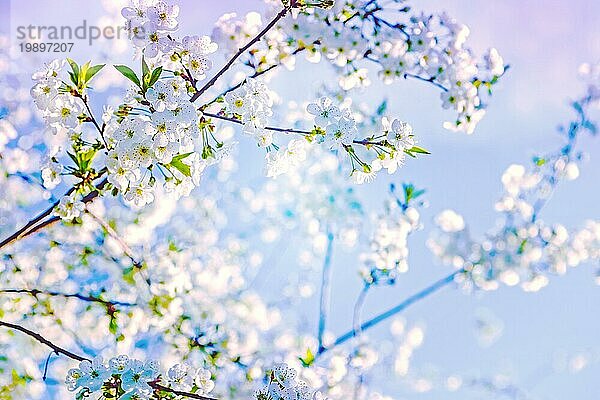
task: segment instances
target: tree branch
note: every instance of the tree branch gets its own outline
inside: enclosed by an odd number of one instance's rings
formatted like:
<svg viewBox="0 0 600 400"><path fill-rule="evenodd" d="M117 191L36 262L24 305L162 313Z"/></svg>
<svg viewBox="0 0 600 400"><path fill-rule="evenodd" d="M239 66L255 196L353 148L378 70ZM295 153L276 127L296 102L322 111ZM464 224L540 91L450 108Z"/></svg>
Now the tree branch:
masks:
<svg viewBox="0 0 600 400"><path fill-rule="evenodd" d="M323 343L323 338L326 326L327 317L330 306L330 295L331 289L330 284L332 272L331 267L331 262L333 246L333 234L329 232L328 233L327 247L322 272L322 276L320 302L318 332L318 347L319 351L324 348Z"/></svg>
<svg viewBox="0 0 600 400"><path fill-rule="evenodd" d="M28 294L32 296L37 298L38 295L43 295L59 297L70 298L76 298L85 301L90 302L94 302L102 304L108 306L134 306L137 304L128 302L114 301L104 300L99 297L91 295L84 295L77 293L72 293L72 294L53 291L40 290L36 289L0 289L0 293L16 294L23 293Z"/></svg>
<svg viewBox="0 0 600 400"><path fill-rule="evenodd" d="M190 101L193 102L197 100L204 92L214 85L217 81L231 66L238 58L265 35L279 20L285 16L288 11L288 8L283 8L269 23L269 24L244 46L237 51L222 68L218 71L216 75L212 78L199 90L190 98Z"/></svg>
<svg viewBox="0 0 600 400"><path fill-rule="evenodd" d="M272 127L268 126L263 129L280 132L289 133L295 133L307 135L312 133L309 131L290 128ZM243 122L235 118L227 117L222 115L204 112L206 113L202 114L208 117L230 122L238 124L243 126Z"/></svg>
<svg viewBox="0 0 600 400"><path fill-rule="evenodd" d="M83 361L85 360L92 361L87 358L80 356L60 347L56 345L39 334L32 331L19 325L14 324L3 321L0 320L0 326L4 326L10 329L13 329L21 332L33 338L39 342L53 349L55 353L64 355L70 358L79 361Z"/></svg>
<svg viewBox="0 0 600 400"><path fill-rule="evenodd" d="M338 337L333 344L334 345L317 352L314 359L316 359L328 351L337 346L342 344L351 339L358 333L366 330L391 317L401 312L413 304L423 299L436 292L442 288L454 282L456 276L468 272L464 269L460 269L445 277L437 281L388 310L379 314L363 323L357 328L356 327Z"/></svg>
<svg viewBox="0 0 600 400"><path fill-rule="evenodd" d="M31 234L36 232L41 229L58 221L61 218L54 216L44 221L41 221L50 215L54 209L59 204L58 200L41 213L32 219L24 226L12 234L1 242L0 243L0 249ZM99 195L99 192L108 182L106 178L97 185L95 190L83 197L82 202L84 203L88 203L94 199ZM72 187L65 193L63 197L72 194L76 187ZM104 172L99 175L100 177Z"/></svg>

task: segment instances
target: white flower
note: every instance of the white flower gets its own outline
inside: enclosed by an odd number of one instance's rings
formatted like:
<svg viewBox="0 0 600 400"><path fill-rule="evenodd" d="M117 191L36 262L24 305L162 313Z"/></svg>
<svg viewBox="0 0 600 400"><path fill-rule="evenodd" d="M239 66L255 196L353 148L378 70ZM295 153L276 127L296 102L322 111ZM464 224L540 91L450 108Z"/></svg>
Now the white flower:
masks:
<svg viewBox="0 0 600 400"><path fill-rule="evenodd" d="M259 147L266 147L270 146L273 142L273 132L268 130L263 129L254 134L254 138L255 138Z"/></svg>
<svg viewBox="0 0 600 400"><path fill-rule="evenodd" d="M148 167L152 164L154 152L153 149L153 142L151 138L147 137L140 137L128 142L127 141L128 146L126 152L127 158L132 161L135 167Z"/></svg>
<svg viewBox="0 0 600 400"><path fill-rule="evenodd" d="M179 14L179 5L174 5L168 4L163 1L159 1L156 6L151 9L151 13L149 13L148 17L152 22L156 23L157 27L162 30L169 31L173 31L177 29L178 23L177 18Z"/></svg>
<svg viewBox="0 0 600 400"><path fill-rule="evenodd" d="M276 364L273 369L273 373L275 381L285 388L292 387L296 385L296 380L297 372L294 368L289 368L287 364L283 363L281 364Z"/></svg>
<svg viewBox="0 0 600 400"><path fill-rule="evenodd" d="M338 107L334 105L330 99L326 97L322 97L315 103L310 103L307 107L307 112L315 116L315 123L317 126L324 127L331 123L336 122L343 115Z"/></svg>
<svg viewBox="0 0 600 400"><path fill-rule="evenodd" d="M218 50L218 45L212 41L209 36L185 36L182 40L182 44L184 49L188 52L193 54L202 55L207 55L213 53Z"/></svg>
<svg viewBox="0 0 600 400"><path fill-rule="evenodd" d="M175 87L167 81L157 81L153 88L148 89L146 94L146 98L151 104L155 111L163 111L166 109L172 110L176 108L178 104L178 99L175 92Z"/></svg>
<svg viewBox="0 0 600 400"><path fill-rule="evenodd" d="M212 68L212 63L206 56L202 55L192 55L186 63L186 67L189 69L193 76L197 79L203 79L205 76L205 72Z"/></svg>
<svg viewBox="0 0 600 400"><path fill-rule="evenodd" d="M129 369L131 361L127 355L120 355L109 360L109 366L111 374L122 374Z"/></svg>
<svg viewBox="0 0 600 400"><path fill-rule="evenodd" d="M230 92L225 95L225 101L228 107L230 113L235 114L241 115L245 115L249 110L251 105L251 101L246 98L246 92L245 88L242 87Z"/></svg>
<svg viewBox="0 0 600 400"><path fill-rule="evenodd" d="M356 170L352 172L351 177L353 182L357 184L361 184L373 182L376 176L376 172L372 168L371 170L367 172L367 171Z"/></svg>
<svg viewBox="0 0 600 400"><path fill-rule="evenodd" d="M61 181L61 173L63 169L62 165L58 163L54 162L49 162L46 166L42 168L41 174L44 186L48 189L52 189L56 187Z"/></svg>
<svg viewBox="0 0 600 400"><path fill-rule="evenodd" d="M197 122L198 114L193 104L188 101L182 101L177 104L173 109L167 109L162 112L158 112L153 114L152 118L153 122L161 120L166 121L170 120L177 124L189 125Z"/></svg>
<svg viewBox="0 0 600 400"><path fill-rule="evenodd" d="M176 390L183 391L190 391L194 383L194 376L192 376L192 370L190 366L186 364L176 364L169 369L167 373L167 381L170 387Z"/></svg>
<svg viewBox="0 0 600 400"><path fill-rule="evenodd" d="M35 84L31 89L30 93L37 107L41 110L45 110L51 107L54 100L58 94L58 90L61 84L60 80L56 79L44 79Z"/></svg>
<svg viewBox="0 0 600 400"><path fill-rule="evenodd" d="M154 188L149 183L149 178L147 179L142 179L137 182L131 184L128 189L125 193L124 198L126 202L135 207L139 208L154 201Z"/></svg>
<svg viewBox="0 0 600 400"><path fill-rule="evenodd" d="M344 144L351 144L355 138L357 134L357 130L356 125L354 120L344 117L338 121L331 124L327 126L326 131L325 143L331 148L335 148Z"/></svg>
<svg viewBox="0 0 600 400"><path fill-rule="evenodd" d="M403 166L405 162L406 154L401 150L397 150L387 154L383 154L378 157L374 159L371 165L372 170L376 172L382 169L382 168L386 169L389 174L395 173L398 168Z"/></svg>
<svg viewBox="0 0 600 400"><path fill-rule="evenodd" d="M462 231L465 227L465 223L463 217L454 211L449 209L443 211L435 217L435 223L440 227L442 231L450 233Z"/></svg>
<svg viewBox="0 0 600 400"><path fill-rule="evenodd" d="M51 130L54 134L62 133L77 128L80 121L78 117L82 115L83 107L80 103L75 101L75 98L67 94L62 94L56 96L53 100L50 108L45 116L46 122Z"/></svg>
<svg viewBox="0 0 600 400"><path fill-rule="evenodd" d="M415 144L413 136L413 128L407 123L396 119L390 124L388 118L384 117L382 119L383 130L387 137L387 141L395 147L399 151L412 148Z"/></svg>
<svg viewBox="0 0 600 400"><path fill-rule="evenodd" d="M127 391L136 389L145 392L152 392L152 388L147 383L157 379L159 372L157 363L152 361L144 363L136 359L132 359L128 370L121 376L122 383L121 384L123 389Z"/></svg>
<svg viewBox="0 0 600 400"><path fill-rule="evenodd" d="M49 79L58 79L59 74L61 70L65 63L65 60L61 60L55 59L49 63L42 69L36 72L32 75L32 79L38 81L46 81Z"/></svg>
<svg viewBox="0 0 600 400"><path fill-rule="evenodd" d="M94 358L91 362L87 360L82 361L79 366L79 369L72 369L68 371L66 382L67 386L70 391L73 391L80 387L87 388L93 392L98 390L101 388L105 381L109 379L111 375L109 370L104 366L102 357L99 356Z"/></svg>
<svg viewBox="0 0 600 400"><path fill-rule="evenodd" d="M76 192L71 194L71 195L62 197L53 212L53 215L58 216L64 220L71 220L80 216L84 211L85 207L84 203L78 200Z"/></svg>
<svg viewBox="0 0 600 400"><path fill-rule="evenodd" d="M175 141L171 141L165 133L158 133L155 137L152 145L154 156L157 161L165 164L169 164L175 155L178 154L180 147L179 143Z"/></svg>
<svg viewBox="0 0 600 400"><path fill-rule="evenodd" d="M202 368L199 368L196 372L194 379L194 384L198 387L201 394L207 394L211 392L214 388L215 384L211 379L212 375L210 371Z"/></svg>

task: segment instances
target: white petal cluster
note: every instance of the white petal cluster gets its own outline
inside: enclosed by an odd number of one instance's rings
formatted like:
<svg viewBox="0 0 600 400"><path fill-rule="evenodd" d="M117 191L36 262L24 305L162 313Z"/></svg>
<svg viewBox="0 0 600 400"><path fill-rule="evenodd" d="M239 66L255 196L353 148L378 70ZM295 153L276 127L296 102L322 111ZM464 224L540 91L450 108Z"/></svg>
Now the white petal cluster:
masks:
<svg viewBox="0 0 600 400"><path fill-rule="evenodd" d="M159 376L160 372L159 364L155 361L144 362L124 355L111 358L106 365L100 356L96 357L91 361L85 360L80 363L79 368L70 369L67 374L66 381L67 386L70 391L78 391L78 396L91 396L102 395L106 397L124 400L147 400L153 397L155 390L151 385L160 382ZM200 395L207 394L211 391L215 384L210 380L211 373L203 368L195 370L185 364L176 364L167 371L165 386L176 391L193 391Z"/></svg>
<svg viewBox="0 0 600 400"><path fill-rule="evenodd" d="M122 11L122 15L126 20L126 27L130 35L131 40L136 47L143 51L145 56L149 58L154 58L159 55L159 52L167 52L171 50L172 46L172 41L169 37L170 33L174 32L178 27L179 5L169 5L166 1L158 0L136 0L131 2L131 6L125 7Z"/></svg>
<svg viewBox="0 0 600 400"><path fill-rule="evenodd" d="M83 103L68 93L58 92L62 84L60 75L65 62L54 60L48 64L41 70L32 75L32 79L36 82L31 91L31 95L36 105L41 112L46 123L47 128L51 133L64 135L79 131L83 116L85 115Z"/></svg>
<svg viewBox="0 0 600 400"><path fill-rule="evenodd" d="M413 206L400 206L394 198L393 200L386 202L386 212L374 218L374 230L370 239L369 251L361 253L360 258L363 265L361 274L366 284L393 284L398 275L408 271L408 236L421 228L419 210Z"/></svg>
<svg viewBox="0 0 600 400"><path fill-rule="evenodd" d="M313 390L304 382L297 379L297 371L285 364L277 364L268 372L269 380L268 384L254 393L253 400L325 400L321 393Z"/></svg>
<svg viewBox="0 0 600 400"><path fill-rule="evenodd" d="M247 78L241 86L225 95L225 100L228 112L236 116L240 117L243 124L243 132L255 138L259 147L269 147L272 143L272 132L266 129L269 118L273 115L272 109L273 101L270 92L265 83L259 80L251 78Z"/></svg>
<svg viewBox="0 0 600 400"><path fill-rule="evenodd" d="M316 103L310 103L307 107L307 112L315 117L315 125L324 130L325 134L321 141L331 149L336 149L343 148L344 145L350 145L356 137L358 133L355 120L348 108L340 109L338 106L334 105L332 100L326 97L322 97Z"/></svg>

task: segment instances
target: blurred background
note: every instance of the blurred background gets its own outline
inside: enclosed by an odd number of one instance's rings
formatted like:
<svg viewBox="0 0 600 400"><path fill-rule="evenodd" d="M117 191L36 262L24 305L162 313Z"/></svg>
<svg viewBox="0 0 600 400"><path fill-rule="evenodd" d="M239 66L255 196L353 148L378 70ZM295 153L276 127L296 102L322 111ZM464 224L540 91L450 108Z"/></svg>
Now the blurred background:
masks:
<svg viewBox="0 0 600 400"><path fill-rule="evenodd" d="M373 84L357 97L373 106L384 96L388 99L388 112L410 122L421 143L433 156L410 162L394 175L381 174L373 184L356 188L359 195L369 207L378 210L390 183L411 182L427 191L425 196L430 206L421 213L425 228L410 237L409 272L401 276L395 287L375 289L366 302L364 319L396 303L449 272L449 268L436 263L426 245L435 214L450 207L464 216L474 236L481 236L496 225L498 216L492 207L503 192L499 177L511 163L527 164L533 156L557 149L563 141L555 132L559 124L568 122L573 115L568 102L582 94L585 87L578 77L578 68L583 62L600 62L600 2L589 0L507 0L500 2L422 0L411 5L415 11L438 12L443 10L471 28L469 44L480 55L487 47L496 47L511 68L496 89L486 116L472 135L452 133L442 129L442 123L453 115L441 111L438 91L430 85L416 81L401 81L386 87L373 78ZM550 281L547 287L536 293L526 293L517 287L502 287L496 291L466 295L455 289L447 288L408 309L403 315L411 323L418 323L425 331L425 342L413 355L411 367L423 374L470 374L487 380L506 375L533 398L548 400L571 399L588 400L597 399L600 392L600 320L598 312L600 288L594 281L596 265L584 265ZM543 219L575 228L582 226L585 220L600 218L600 139L586 137L580 145L590 156L580 170L580 179L561 185L543 212ZM14 36L16 27L23 25L78 25L83 19L94 22L106 14L104 7L120 9L107 2L0 0L0 25L2 33ZM339 334L351 327L352 307L361 287L355 257L339 247L333 253L334 283L332 297L331 330ZM210 35L214 21L223 13L235 12L241 15L251 10L265 10L260 0L181 1L181 33ZM328 66L311 64L299 59L295 71L280 71L269 85L287 100L305 101L313 98L318 87L312 84L332 74ZM418 394L392 380L382 378L382 389L397 399L481 399L490 396L476 391L462 391L456 395L435 389ZM242 138L239 165L243 167L235 177L243 182L263 177L263 158L257 151L242 151L255 146ZM69 56L84 61L91 50L86 43L77 43ZM114 63L130 62L132 54L115 52L109 55ZM373 341L390 328L384 324L368 334ZM315 301L304 310L307 319L314 320L317 310ZM284 256L274 268L282 268L292 261ZM264 290L275 287L265 280L259 287ZM44 55L38 61L51 60L53 55ZM492 335L485 323L493 325Z"/></svg>

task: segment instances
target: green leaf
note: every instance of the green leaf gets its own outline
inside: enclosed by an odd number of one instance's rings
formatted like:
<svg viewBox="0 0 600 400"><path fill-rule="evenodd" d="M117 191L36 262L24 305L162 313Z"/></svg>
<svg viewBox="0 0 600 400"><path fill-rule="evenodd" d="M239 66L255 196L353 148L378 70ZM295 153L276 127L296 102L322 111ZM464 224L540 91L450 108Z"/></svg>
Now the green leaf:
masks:
<svg viewBox="0 0 600 400"><path fill-rule="evenodd" d="M131 285L135 285L135 277L134 279L135 271L135 267L131 267L125 268L123 271L123 280Z"/></svg>
<svg viewBox="0 0 600 400"><path fill-rule="evenodd" d="M533 160L536 166L543 166L546 162L547 161L543 158L538 157L534 157L534 159Z"/></svg>
<svg viewBox="0 0 600 400"><path fill-rule="evenodd" d="M142 77L145 78L149 75L149 68L145 60L145 58L146 57L142 56Z"/></svg>
<svg viewBox="0 0 600 400"><path fill-rule="evenodd" d="M310 349L311 348L307 348L306 353L307 354L303 357L298 357L304 367L310 367L314 361L315 359L314 355Z"/></svg>
<svg viewBox="0 0 600 400"><path fill-rule="evenodd" d="M417 146L413 146L412 148L408 149L409 152L413 153L428 154L432 154L426 150L422 148Z"/></svg>
<svg viewBox="0 0 600 400"><path fill-rule="evenodd" d="M141 85L139 80L134 71L130 68L124 65L115 65L114 67L122 74L127 78L133 82L135 84L141 89Z"/></svg>
<svg viewBox="0 0 600 400"><path fill-rule="evenodd" d="M377 115L381 116L382 115L384 114L387 108L387 100L384 100L378 107L376 111Z"/></svg>
<svg viewBox="0 0 600 400"><path fill-rule="evenodd" d="M158 80L159 79L161 74L162 74L162 67L157 67L152 73L149 80L148 85L150 87L154 85Z"/></svg>
<svg viewBox="0 0 600 400"><path fill-rule="evenodd" d="M109 332L115 335L118 329L118 325L115 317L113 316L111 316L109 323Z"/></svg>
<svg viewBox="0 0 600 400"><path fill-rule="evenodd" d="M182 154L175 157L173 159L169 165L173 166L175 168L181 172L181 173L186 176L190 178L191 174L190 166L182 162L181 160L185 158L191 154L192 153L185 153L187 154Z"/></svg>
<svg viewBox="0 0 600 400"><path fill-rule="evenodd" d="M67 155L74 161L77 166L78 168L79 166L79 161L78 157L77 157L71 153L69 152L67 152Z"/></svg>
<svg viewBox="0 0 600 400"><path fill-rule="evenodd" d="M406 204L408 205L410 201L419 197L426 192L424 191L426 190L417 190L414 186L413 184L403 184L405 203Z"/></svg>
<svg viewBox="0 0 600 400"><path fill-rule="evenodd" d="M100 64L91 67L87 70L85 75L84 82L88 82L106 65L104 64Z"/></svg>
<svg viewBox="0 0 600 400"><path fill-rule="evenodd" d="M67 61L71 67L72 70L76 77L78 77L80 70L79 72L79 67L77 63L73 60L69 58L66 58Z"/></svg>
<svg viewBox="0 0 600 400"><path fill-rule="evenodd" d="M79 84L78 83L78 77L73 72L69 71L68 71L70 78L71 82L75 85Z"/></svg>

